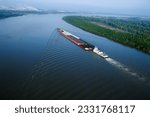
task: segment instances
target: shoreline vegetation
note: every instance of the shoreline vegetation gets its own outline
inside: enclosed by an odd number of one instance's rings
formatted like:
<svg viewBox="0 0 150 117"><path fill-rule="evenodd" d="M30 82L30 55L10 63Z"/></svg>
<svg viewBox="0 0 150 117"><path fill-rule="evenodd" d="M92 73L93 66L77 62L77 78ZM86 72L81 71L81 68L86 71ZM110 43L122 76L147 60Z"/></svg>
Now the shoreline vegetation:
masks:
<svg viewBox="0 0 150 117"><path fill-rule="evenodd" d="M30 14L47 14L47 12L41 11L21 11L17 10L19 11L15 10L0 10L0 19L4 19L12 17L16 17L25 15Z"/></svg>
<svg viewBox="0 0 150 117"><path fill-rule="evenodd" d="M42 12L34 11L23 11L9 10L0 10L0 19L5 19L11 17L16 17L25 15L30 14L42 14Z"/></svg>
<svg viewBox="0 0 150 117"><path fill-rule="evenodd" d="M15 17L24 15L24 13L16 11L4 10L0 10L0 19L3 19L11 17Z"/></svg>
<svg viewBox="0 0 150 117"><path fill-rule="evenodd" d="M58 14L69 13L67 14L72 13L74 12L60 11L55 10L47 11L42 11L44 10L38 11L26 11L12 10L0 10L0 20L3 19L9 18L10 17L14 17L21 16L29 14L36 14L40 15L45 14Z"/></svg>
<svg viewBox="0 0 150 117"><path fill-rule="evenodd" d="M62 18L64 21L84 30L100 36L102 36L114 41L130 47L135 48L148 54L150 54L150 21L149 19L135 18L131 18L123 17L125 18L111 17L94 17L76 16L66 16Z"/></svg>

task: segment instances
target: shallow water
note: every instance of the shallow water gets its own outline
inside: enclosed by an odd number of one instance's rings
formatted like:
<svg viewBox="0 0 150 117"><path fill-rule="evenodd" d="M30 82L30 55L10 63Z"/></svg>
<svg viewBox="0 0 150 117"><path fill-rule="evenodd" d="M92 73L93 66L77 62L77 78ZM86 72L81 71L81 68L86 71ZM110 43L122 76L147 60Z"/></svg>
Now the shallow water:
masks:
<svg viewBox="0 0 150 117"><path fill-rule="evenodd" d="M150 62L150 56L134 49L123 46L107 39L84 31L77 28L66 23L60 19L65 15L59 14L50 14L48 15L28 15L24 16L5 19L0 21L0 65L0 95L1 99L150 99L150 90L149 92L150 84L150 68L149 70ZM106 60L98 57L95 53L87 52L72 43L60 35L55 29L59 27L63 28L72 33L80 37L84 40L98 47L106 53L112 59Z"/></svg>

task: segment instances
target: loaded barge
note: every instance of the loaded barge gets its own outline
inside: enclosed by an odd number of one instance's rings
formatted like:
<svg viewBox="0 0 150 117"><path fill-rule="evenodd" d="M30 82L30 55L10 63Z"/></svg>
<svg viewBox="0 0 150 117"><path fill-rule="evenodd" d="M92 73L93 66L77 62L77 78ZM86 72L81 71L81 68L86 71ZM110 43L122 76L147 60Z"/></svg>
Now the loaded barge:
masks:
<svg viewBox="0 0 150 117"><path fill-rule="evenodd" d="M103 52L100 50L95 46L89 43L87 43L87 42L72 34L68 32L63 29L57 28L57 30L60 34L73 43L80 47L86 51L91 51L103 58L105 59L110 57L107 56L109 55L107 55Z"/></svg>

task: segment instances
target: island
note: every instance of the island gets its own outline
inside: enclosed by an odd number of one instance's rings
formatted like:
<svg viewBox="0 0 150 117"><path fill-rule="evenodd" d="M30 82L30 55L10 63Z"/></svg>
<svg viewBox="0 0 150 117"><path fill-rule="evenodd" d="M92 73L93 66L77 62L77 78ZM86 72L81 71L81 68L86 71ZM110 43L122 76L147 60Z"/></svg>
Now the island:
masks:
<svg viewBox="0 0 150 117"><path fill-rule="evenodd" d="M71 24L84 30L92 33L97 35L105 37L114 41L130 47L135 48L148 54L150 54L150 19L148 18L130 17L117 17L99 16L67 16L63 17L63 20Z"/></svg>

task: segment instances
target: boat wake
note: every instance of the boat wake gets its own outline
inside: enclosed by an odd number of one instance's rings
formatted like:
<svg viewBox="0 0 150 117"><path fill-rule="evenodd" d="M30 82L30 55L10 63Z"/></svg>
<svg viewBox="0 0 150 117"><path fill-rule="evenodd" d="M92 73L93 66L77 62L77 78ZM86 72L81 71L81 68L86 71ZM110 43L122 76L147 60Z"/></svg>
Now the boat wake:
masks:
<svg viewBox="0 0 150 117"><path fill-rule="evenodd" d="M94 53L105 60L112 65L123 71L127 73L133 77L141 81L146 82L147 82L148 79L142 75L133 71L124 65L117 61L109 57L109 55L108 55L100 49L94 45L91 44L81 39L73 34L66 31L64 29L58 28L57 30L60 34L61 35L66 38L66 39L70 41L76 45L80 47L86 51L92 52Z"/></svg>
<svg viewBox="0 0 150 117"><path fill-rule="evenodd" d="M127 73L134 77L135 77L139 80L144 81L146 81L146 78L144 76L133 71L124 65L117 61L111 58L106 58L105 60L112 65Z"/></svg>

